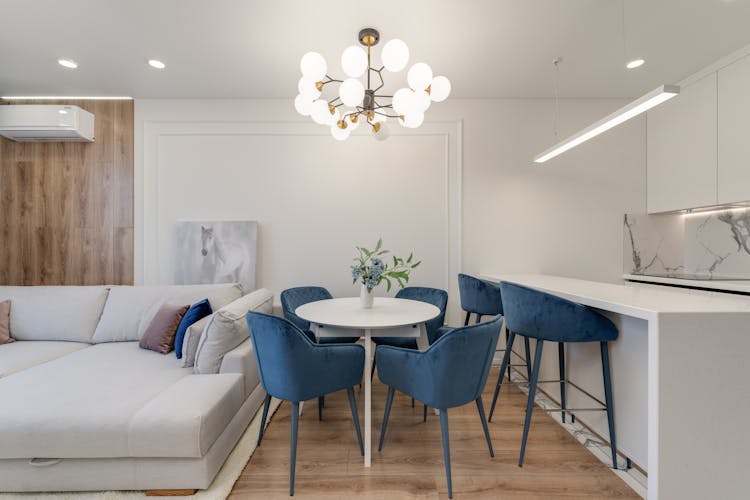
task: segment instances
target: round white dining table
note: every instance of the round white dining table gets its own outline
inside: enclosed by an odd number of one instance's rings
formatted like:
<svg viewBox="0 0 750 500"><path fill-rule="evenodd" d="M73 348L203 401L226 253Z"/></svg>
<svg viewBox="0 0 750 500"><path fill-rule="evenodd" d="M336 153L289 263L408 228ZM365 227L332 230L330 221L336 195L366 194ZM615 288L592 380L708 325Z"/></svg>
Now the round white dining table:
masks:
<svg viewBox="0 0 750 500"><path fill-rule="evenodd" d="M425 323L439 315L440 311L436 306L423 302L406 299L376 297L372 308L368 309L361 308L359 297L330 299L307 303L297 308L294 313L301 318L310 322L312 331L318 339L325 337L363 337L365 350L364 383L365 392L364 401L364 465L369 468L371 464L372 419L371 410L371 397L372 387L370 374L372 367L372 337L407 337L416 338L418 349L423 350L429 347Z"/></svg>

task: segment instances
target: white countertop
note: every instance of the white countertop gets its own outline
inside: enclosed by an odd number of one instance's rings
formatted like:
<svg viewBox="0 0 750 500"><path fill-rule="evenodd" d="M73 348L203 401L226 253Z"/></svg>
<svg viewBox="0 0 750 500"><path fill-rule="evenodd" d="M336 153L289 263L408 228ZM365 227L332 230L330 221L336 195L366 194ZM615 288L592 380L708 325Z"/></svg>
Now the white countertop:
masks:
<svg viewBox="0 0 750 500"><path fill-rule="evenodd" d="M655 319L661 313L750 313L750 297L709 291L685 289L638 283L626 282L619 284L590 281L549 275L483 273L482 278L495 282L506 281L516 283L550 293L592 307L648 320Z"/></svg>
<svg viewBox="0 0 750 500"><path fill-rule="evenodd" d="M642 275L624 274L622 279L641 282L682 286L696 288L696 287L714 290L746 293L750 294L750 280L697 280L677 278Z"/></svg>

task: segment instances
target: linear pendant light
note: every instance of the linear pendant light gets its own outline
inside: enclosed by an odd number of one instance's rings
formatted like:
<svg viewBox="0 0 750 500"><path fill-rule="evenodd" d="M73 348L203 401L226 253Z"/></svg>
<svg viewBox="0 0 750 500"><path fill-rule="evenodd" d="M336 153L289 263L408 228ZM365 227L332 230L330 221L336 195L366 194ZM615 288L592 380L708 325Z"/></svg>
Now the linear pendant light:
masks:
<svg viewBox="0 0 750 500"><path fill-rule="evenodd" d="M657 88L600 120L555 145L533 158L535 163L543 163L550 159L555 157L624 122L666 101L679 94L680 88L674 85L663 85Z"/></svg>

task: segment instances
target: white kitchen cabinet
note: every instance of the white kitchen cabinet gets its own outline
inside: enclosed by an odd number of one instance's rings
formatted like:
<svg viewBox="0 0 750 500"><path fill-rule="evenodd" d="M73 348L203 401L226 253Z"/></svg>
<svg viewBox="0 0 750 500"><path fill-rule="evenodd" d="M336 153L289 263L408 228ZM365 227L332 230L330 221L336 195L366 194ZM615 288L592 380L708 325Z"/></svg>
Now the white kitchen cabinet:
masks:
<svg viewBox="0 0 750 500"><path fill-rule="evenodd" d="M682 87L679 95L648 112L647 117L647 207L649 213L671 211L717 204L717 73L712 73L688 86Z"/></svg>
<svg viewBox="0 0 750 500"><path fill-rule="evenodd" d="M718 204L750 201L750 56L747 56L718 71L718 177Z"/></svg>

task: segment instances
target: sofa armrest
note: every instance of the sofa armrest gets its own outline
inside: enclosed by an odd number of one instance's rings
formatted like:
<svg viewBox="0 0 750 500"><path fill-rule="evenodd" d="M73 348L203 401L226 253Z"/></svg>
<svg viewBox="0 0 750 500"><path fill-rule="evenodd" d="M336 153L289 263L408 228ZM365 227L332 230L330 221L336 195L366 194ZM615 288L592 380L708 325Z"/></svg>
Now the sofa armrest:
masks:
<svg viewBox="0 0 750 500"><path fill-rule="evenodd" d="M244 383L244 394L246 398L253 392L259 383L259 376L251 340L248 338L235 348L224 355L223 359L220 366L219 373L236 373L242 375Z"/></svg>

